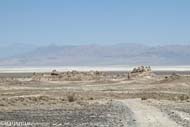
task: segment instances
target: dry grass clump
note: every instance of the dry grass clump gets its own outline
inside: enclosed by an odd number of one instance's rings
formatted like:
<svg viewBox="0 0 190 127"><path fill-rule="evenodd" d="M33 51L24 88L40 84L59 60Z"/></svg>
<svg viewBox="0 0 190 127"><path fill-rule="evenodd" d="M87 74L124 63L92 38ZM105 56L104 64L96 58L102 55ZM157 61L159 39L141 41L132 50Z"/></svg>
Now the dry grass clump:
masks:
<svg viewBox="0 0 190 127"><path fill-rule="evenodd" d="M71 93L73 94L69 94L67 97L68 101L70 102L74 102L76 100L75 95L76 94Z"/></svg>
<svg viewBox="0 0 190 127"><path fill-rule="evenodd" d="M173 100L178 101L188 101L190 98L188 95L178 95L174 97Z"/></svg>
<svg viewBox="0 0 190 127"><path fill-rule="evenodd" d="M147 97L141 97L141 100L147 100Z"/></svg>
<svg viewBox="0 0 190 127"><path fill-rule="evenodd" d="M89 100L94 100L94 98L92 97L90 97Z"/></svg>
<svg viewBox="0 0 190 127"><path fill-rule="evenodd" d="M189 96L185 95L181 95L180 97L179 95L179 100L184 101L184 100L188 100L189 98Z"/></svg>

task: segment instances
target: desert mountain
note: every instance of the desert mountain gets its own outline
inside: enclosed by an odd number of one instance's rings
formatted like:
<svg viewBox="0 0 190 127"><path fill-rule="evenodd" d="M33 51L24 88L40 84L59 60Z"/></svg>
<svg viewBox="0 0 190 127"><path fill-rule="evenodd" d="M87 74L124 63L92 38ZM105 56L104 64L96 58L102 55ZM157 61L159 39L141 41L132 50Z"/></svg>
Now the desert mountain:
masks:
<svg viewBox="0 0 190 127"><path fill-rule="evenodd" d="M24 51L20 50L19 54L11 57L9 56L0 60L0 65L3 66L51 66L53 65L58 66L73 65L71 66L78 65L76 66L83 65L140 65L144 64L153 65L190 65L190 45L173 45L155 46L151 46L136 44L116 44L114 45L88 45L70 46L72 45L62 46L50 45L45 47L41 47L33 49L26 47L27 48L21 47ZM29 49L27 53L24 49Z"/></svg>

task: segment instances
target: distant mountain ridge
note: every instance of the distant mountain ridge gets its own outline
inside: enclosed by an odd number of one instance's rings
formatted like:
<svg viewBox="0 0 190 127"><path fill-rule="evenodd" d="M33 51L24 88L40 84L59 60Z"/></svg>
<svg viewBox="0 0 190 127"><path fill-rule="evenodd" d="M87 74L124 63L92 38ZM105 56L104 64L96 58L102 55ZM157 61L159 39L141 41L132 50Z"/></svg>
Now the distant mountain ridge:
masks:
<svg viewBox="0 0 190 127"><path fill-rule="evenodd" d="M144 64L149 65L190 65L190 45L174 45L154 46L150 46L138 44L133 44L126 44L104 45L85 45L71 46L73 45L61 46L51 45L44 47L30 47L32 48L26 47L25 49L29 48L28 52L24 51L23 53L21 52L11 57L0 59L0 66L79 66L94 65L92 66L101 65L140 65Z"/></svg>
<svg viewBox="0 0 190 127"><path fill-rule="evenodd" d="M21 55L28 52L35 50L38 46L33 45L29 44L18 43L12 44L8 44L4 43L6 44L1 44L0 47L0 58L14 57L15 56Z"/></svg>

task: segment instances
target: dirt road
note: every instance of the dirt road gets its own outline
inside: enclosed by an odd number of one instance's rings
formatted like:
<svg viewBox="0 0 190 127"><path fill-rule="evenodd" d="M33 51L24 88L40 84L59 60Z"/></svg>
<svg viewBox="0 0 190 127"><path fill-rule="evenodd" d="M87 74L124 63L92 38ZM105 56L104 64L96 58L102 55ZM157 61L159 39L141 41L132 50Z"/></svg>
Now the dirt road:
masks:
<svg viewBox="0 0 190 127"><path fill-rule="evenodd" d="M129 112L131 112L130 115L130 119L128 119L126 123L126 127L130 126L131 127L180 127L180 125L176 125L178 124L176 122L171 120L166 114L162 112L158 109L152 106L150 106L146 104L142 101L139 99L129 99L125 100L120 100L120 102L124 105L122 106L126 106L129 111L125 112L129 115Z"/></svg>

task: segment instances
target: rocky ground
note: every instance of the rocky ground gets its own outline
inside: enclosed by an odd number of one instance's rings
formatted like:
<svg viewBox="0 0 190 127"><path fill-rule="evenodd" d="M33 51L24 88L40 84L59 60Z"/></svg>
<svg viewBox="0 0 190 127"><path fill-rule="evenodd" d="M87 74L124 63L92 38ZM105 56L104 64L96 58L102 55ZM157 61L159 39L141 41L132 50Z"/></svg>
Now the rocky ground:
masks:
<svg viewBox="0 0 190 127"><path fill-rule="evenodd" d="M189 72L180 72L176 73L170 72L150 72L150 68L144 67L149 70L144 72L141 71L145 69L141 67L139 73L138 67L133 74L126 72L84 72L80 73L75 71L66 73L62 73L55 71L53 73L39 74L32 74L28 73L18 74L0 74L0 127L16 126L31 127L101 127L180 127L190 127L190 79Z"/></svg>
<svg viewBox="0 0 190 127"><path fill-rule="evenodd" d="M71 103L76 106L70 106L73 108L66 108L60 107L50 109L44 108L46 109L33 109L17 110L9 112L0 112L0 120L2 121L6 121L18 123L26 122L28 125L35 126L39 126L44 127L53 126L78 127L87 127L94 126L92 127L98 126L96 127L102 126L106 127L107 126L117 127L124 126L123 122L125 119L123 111L124 107L119 107L118 109L117 105L112 105L114 104L107 102L109 103L102 104L97 102L95 103L93 102L92 104L88 104L84 103L85 104L81 104Z"/></svg>

